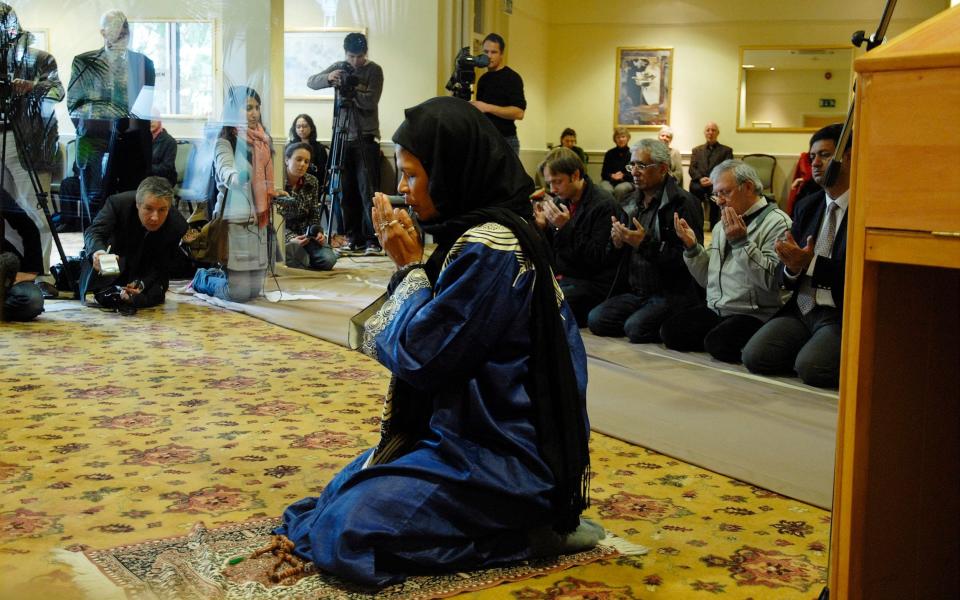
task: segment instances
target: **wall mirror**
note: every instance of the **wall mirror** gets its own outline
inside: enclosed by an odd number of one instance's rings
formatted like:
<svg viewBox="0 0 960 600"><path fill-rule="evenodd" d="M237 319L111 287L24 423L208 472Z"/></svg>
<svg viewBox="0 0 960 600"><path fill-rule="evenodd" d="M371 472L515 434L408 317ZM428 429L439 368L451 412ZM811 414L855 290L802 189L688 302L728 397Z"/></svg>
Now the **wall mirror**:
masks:
<svg viewBox="0 0 960 600"><path fill-rule="evenodd" d="M844 121L848 110L854 78L852 63L854 56L852 47L799 46L789 47L745 46L740 48L738 109L737 130L755 132L795 132L814 131L828 124Z"/></svg>

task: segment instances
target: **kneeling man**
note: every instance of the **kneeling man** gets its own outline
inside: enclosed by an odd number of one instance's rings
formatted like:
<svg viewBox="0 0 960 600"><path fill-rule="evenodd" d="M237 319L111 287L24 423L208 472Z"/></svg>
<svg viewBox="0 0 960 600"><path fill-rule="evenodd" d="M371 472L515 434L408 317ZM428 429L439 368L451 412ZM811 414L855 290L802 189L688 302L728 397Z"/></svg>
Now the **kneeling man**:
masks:
<svg viewBox="0 0 960 600"><path fill-rule="evenodd" d="M624 258L629 291L611 296L591 311L588 320L590 331L596 335L617 337L626 335L631 343L656 343L660 341L660 325L677 311L702 304L702 293L683 262L684 246L675 233L675 214L683 219L694 232L697 243L703 241L702 211L696 198L682 189L670 173L671 156L667 145L660 140L642 139L634 149L629 167L637 190L628 195L624 209L633 224L632 228L612 218L611 242L616 248L626 247L628 251Z"/></svg>
<svg viewBox="0 0 960 600"><path fill-rule="evenodd" d="M751 372L763 374L796 373L807 385L836 388L839 380L843 294L844 290L847 210L849 202L850 168L850 143L844 148L842 164L835 182L831 186L825 183L826 172L842 133L842 124L826 126L811 137L809 157L812 165L814 181L824 189L798 201L795 210L796 221L784 240L778 241L775 248L781 263L777 272L781 286L793 294L782 310L752 338L743 350L743 363Z"/></svg>
<svg viewBox="0 0 960 600"><path fill-rule="evenodd" d="M136 191L123 192L109 197L93 222L84 233L85 246L88 260L84 261L80 281L80 300L84 303L86 294L109 291L113 285L120 308L126 306L137 308L154 306L163 302L169 283L169 270L171 261L187 228L186 220L176 211L171 211L174 192L168 181L164 177L153 176L145 178ZM112 272L107 268L115 256L120 270Z"/></svg>
<svg viewBox="0 0 960 600"><path fill-rule="evenodd" d="M782 306L785 295L781 291L776 274L779 260L774 249L775 243L787 233L791 225L790 218L762 195L762 184L755 170L740 160L729 159L719 164L711 173L713 195L710 199L720 207L720 221L714 225L709 250L698 243L694 230L684 219L676 216L676 231L685 248L684 260L690 272L700 285L706 288L706 306L683 311L666 320L661 328L661 339L668 348L683 351L707 351L718 360L734 363L740 362L742 349L747 342Z"/></svg>

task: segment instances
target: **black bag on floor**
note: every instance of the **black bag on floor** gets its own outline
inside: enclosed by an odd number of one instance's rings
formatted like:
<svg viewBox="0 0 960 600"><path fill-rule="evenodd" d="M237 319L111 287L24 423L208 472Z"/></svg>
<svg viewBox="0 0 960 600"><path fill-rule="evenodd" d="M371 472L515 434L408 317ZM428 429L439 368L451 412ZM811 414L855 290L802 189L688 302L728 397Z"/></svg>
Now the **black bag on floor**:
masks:
<svg viewBox="0 0 960 600"><path fill-rule="evenodd" d="M79 288L79 281L82 263L85 259L85 251L81 249L80 256L67 257L67 264L63 264L51 265L50 270L55 280L55 286L60 291L77 291Z"/></svg>

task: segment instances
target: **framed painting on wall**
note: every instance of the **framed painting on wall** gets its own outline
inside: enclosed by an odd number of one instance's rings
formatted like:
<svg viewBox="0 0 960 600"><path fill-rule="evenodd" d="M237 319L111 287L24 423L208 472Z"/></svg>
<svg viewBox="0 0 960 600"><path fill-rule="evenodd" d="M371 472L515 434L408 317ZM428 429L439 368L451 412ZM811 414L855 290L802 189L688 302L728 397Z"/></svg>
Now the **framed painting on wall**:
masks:
<svg viewBox="0 0 960 600"><path fill-rule="evenodd" d="M284 97L290 99L334 99L334 91L333 87L320 90L312 90L307 85L307 78L322 71L335 62L344 60L343 40L348 33L354 32L365 33L364 28L331 27L329 28L291 29L284 31Z"/></svg>
<svg viewBox="0 0 960 600"><path fill-rule="evenodd" d="M615 96L615 127L640 128L656 128L669 123L672 87L671 82L673 66L673 48L660 48L622 47L617 49L617 72Z"/></svg>

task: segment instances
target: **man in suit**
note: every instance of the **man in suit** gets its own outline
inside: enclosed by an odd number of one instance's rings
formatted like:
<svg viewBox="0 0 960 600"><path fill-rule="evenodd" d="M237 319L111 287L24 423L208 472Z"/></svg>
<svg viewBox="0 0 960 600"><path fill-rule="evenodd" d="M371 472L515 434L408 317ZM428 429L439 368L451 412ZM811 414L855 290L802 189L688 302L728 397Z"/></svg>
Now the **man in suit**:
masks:
<svg viewBox="0 0 960 600"><path fill-rule="evenodd" d="M719 129L716 123L711 121L707 123L704 130L705 144L693 148L689 170L691 180L689 191L703 203L709 206L709 222L711 227L720 221L720 208L710 200L713 193L713 186L710 175L714 168L722 162L733 158L733 149L718 142Z"/></svg>
<svg viewBox="0 0 960 600"><path fill-rule="evenodd" d="M181 239L187 228L186 220L176 211L171 211L173 189L164 177L152 176L143 180L136 192L129 191L110 196L92 224L84 233L87 260L83 263L80 279L80 298L83 303L88 293L95 293L119 285L119 299L122 304L138 309L162 303L169 284L169 270ZM104 273L105 256L109 254L116 257L119 264L119 273L110 274Z"/></svg>
<svg viewBox="0 0 960 600"><path fill-rule="evenodd" d="M104 47L74 56L67 94L67 109L77 128L78 142L77 166L79 171L82 198L93 217L105 197L115 192L133 190L150 171L152 160L152 138L149 121L152 110L152 91L155 84L154 62L142 54L128 49L130 33L127 19L121 11L113 10L102 15L100 32L104 42ZM105 166L102 161L104 154L110 154Z"/></svg>
<svg viewBox="0 0 960 600"><path fill-rule="evenodd" d="M792 230L774 247L781 262L778 268L778 277L783 288L793 292L789 301L777 315L763 326L744 348L742 356L744 364L751 372L765 374L796 372L806 384L819 387L838 387L839 376L842 315L850 176L850 143L844 148L842 165L835 183L826 186L825 175L842 133L842 125L834 124L817 131L811 138L810 155L814 179L823 189L798 201L796 205Z"/></svg>

